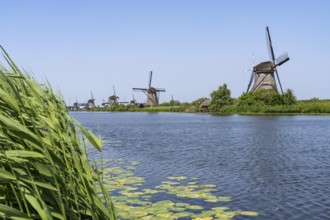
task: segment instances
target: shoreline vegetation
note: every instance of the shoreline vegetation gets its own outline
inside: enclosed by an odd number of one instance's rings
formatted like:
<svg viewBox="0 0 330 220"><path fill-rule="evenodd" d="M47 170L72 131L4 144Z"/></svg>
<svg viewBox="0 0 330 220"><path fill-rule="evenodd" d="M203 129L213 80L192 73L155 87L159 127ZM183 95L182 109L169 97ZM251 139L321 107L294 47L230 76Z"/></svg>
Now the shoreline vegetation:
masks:
<svg viewBox="0 0 330 220"><path fill-rule="evenodd" d="M288 89L284 94L280 94L272 90L261 90L242 94L240 98L231 98L229 89L229 95L224 94L216 95L217 90L211 93L211 98L200 98L190 103L181 103L177 101L164 102L157 106L141 108L136 104L131 104L127 105L114 103L105 108L96 107L83 109L75 109L69 108L70 111L78 111L123 112L180 112L199 113L197 112L216 114L228 114L251 115L284 114L282 115L301 114L330 114L330 99L321 100L317 98L313 98L309 100L296 100L292 90Z"/></svg>
<svg viewBox="0 0 330 220"><path fill-rule="evenodd" d="M116 220L114 207L109 195L102 182L102 172L96 168L91 167L94 158L87 158L87 147L92 147L99 151L102 150L101 140L73 119L68 113L64 101L58 96L54 94L49 84L39 84L30 76L18 68L0 45L10 69L0 65L0 200L0 219L103 219ZM76 129L80 128L80 134Z"/></svg>

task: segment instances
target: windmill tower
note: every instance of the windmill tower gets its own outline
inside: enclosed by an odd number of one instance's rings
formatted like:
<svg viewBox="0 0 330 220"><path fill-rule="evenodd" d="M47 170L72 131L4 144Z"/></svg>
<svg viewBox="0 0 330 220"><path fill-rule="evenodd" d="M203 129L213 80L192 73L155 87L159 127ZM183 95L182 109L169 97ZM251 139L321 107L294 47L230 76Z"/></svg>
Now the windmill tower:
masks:
<svg viewBox="0 0 330 220"><path fill-rule="evenodd" d="M119 103L118 102L119 97L116 95L115 86L113 85L114 94L113 95L109 97L108 102L110 105L115 103Z"/></svg>
<svg viewBox="0 0 330 220"><path fill-rule="evenodd" d="M252 82L254 81L254 84L251 90L252 91L258 90L261 89L272 89L276 91L278 91L276 83L275 74L277 79L280 86L281 92L282 94L283 92L282 88L277 69L277 67L283 64L289 60L289 57L287 52L275 59L274 51L273 48L270 35L268 25L266 28L266 38L267 46L270 58L270 61L268 61L262 62L252 68L251 76L249 82L247 90L249 93Z"/></svg>
<svg viewBox="0 0 330 220"><path fill-rule="evenodd" d="M140 91L144 92L147 96L147 100L145 104L146 108L147 107L157 106L159 104L159 100L160 92L165 92L165 89L161 88L156 88L151 86L152 82L152 71L150 71L149 84L148 88L133 88L133 91Z"/></svg>

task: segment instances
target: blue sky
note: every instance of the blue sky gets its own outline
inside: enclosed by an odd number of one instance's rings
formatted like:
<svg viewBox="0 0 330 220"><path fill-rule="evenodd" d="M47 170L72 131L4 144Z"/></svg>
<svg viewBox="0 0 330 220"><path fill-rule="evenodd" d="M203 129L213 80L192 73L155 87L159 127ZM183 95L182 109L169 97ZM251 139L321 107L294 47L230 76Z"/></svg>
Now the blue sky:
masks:
<svg viewBox="0 0 330 220"><path fill-rule="evenodd" d="M147 87L150 69L154 71L153 86L166 88L166 93L161 94L161 102L170 100L172 96L179 101L192 101L201 97L208 97L210 93L226 82L234 97L239 97L246 89L250 73L241 73L253 65L253 53L255 63L269 60L265 37L265 26L269 26L276 57L288 50L290 60L278 69L283 89L293 89L298 99L323 98L330 98L330 69L327 65L330 61L330 1L266 1L174 0L156 0L86 1L82 0L32 1L1 1L0 25L1 29L0 43L20 66L32 71L39 81L46 77L56 89L61 90L66 102L71 105L74 101L86 102L92 90L97 103L113 94L113 84L121 101L131 101L134 87ZM145 99L145 94L134 92L135 98L142 103Z"/></svg>

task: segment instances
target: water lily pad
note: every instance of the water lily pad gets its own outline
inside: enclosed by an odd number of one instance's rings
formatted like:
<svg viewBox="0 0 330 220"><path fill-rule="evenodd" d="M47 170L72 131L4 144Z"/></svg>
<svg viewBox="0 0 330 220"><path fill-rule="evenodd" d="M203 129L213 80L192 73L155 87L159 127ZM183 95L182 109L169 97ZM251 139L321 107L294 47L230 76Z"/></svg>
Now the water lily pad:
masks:
<svg viewBox="0 0 330 220"><path fill-rule="evenodd" d="M139 189L136 187L125 187L125 190L130 191L134 191Z"/></svg>
<svg viewBox="0 0 330 220"><path fill-rule="evenodd" d="M125 168L129 170L135 170L135 167L133 166L126 166Z"/></svg>
<svg viewBox="0 0 330 220"><path fill-rule="evenodd" d="M196 185L198 183L196 182L189 182L186 184L191 185Z"/></svg>
<svg viewBox="0 0 330 220"><path fill-rule="evenodd" d="M216 217L221 218L229 219L233 218L236 214L236 212L223 212L219 213L220 212L216 213Z"/></svg>
<svg viewBox="0 0 330 220"><path fill-rule="evenodd" d="M198 214L194 214L193 217L197 218L201 218L212 217L215 213L215 211L213 210L209 210L205 211L202 211L202 212Z"/></svg>
<svg viewBox="0 0 330 220"><path fill-rule="evenodd" d="M203 187L209 188L213 188L217 186L213 184L205 184L207 185L203 185Z"/></svg>
<svg viewBox="0 0 330 220"><path fill-rule="evenodd" d="M157 190L147 189L145 189L143 190L145 194L155 194L161 192Z"/></svg>
<svg viewBox="0 0 330 220"><path fill-rule="evenodd" d="M207 202L211 202L215 203L218 202L228 202L232 201L232 198L230 197L218 197L210 195L211 196L205 197L205 201Z"/></svg>
<svg viewBox="0 0 330 220"><path fill-rule="evenodd" d="M142 195L144 195L144 193L142 192L136 192L122 191L117 192L128 197L138 197Z"/></svg>
<svg viewBox="0 0 330 220"><path fill-rule="evenodd" d="M166 177L171 180L175 180L179 181L187 179L187 177L183 176L168 176L170 177Z"/></svg>
<svg viewBox="0 0 330 220"><path fill-rule="evenodd" d="M258 212L250 211L237 211L236 213L241 215L250 216L257 216L260 214Z"/></svg>
<svg viewBox="0 0 330 220"><path fill-rule="evenodd" d="M141 164L142 163L137 161L133 161L130 163L134 166Z"/></svg>
<svg viewBox="0 0 330 220"><path fill-rule="evenodd" d="M180 182L175 182L167 181L163 181L162 184L169 185L180 185Z"/></svg>
<svg viewBox="0 0 330 220"><path fill-rule="evenodd" d="M176 212L183 212L187 209L184 207L171 207L169 210Z"/></svg>
<svg viewBox="0 0 330 220"><path fill-rule="evenodd" d="M225 211L231 209L229 207L221 206L219 207L215 207L211 208L212 210L219 211Z"/></svg>
<svg viewBox="0 0 330 220"><path fill-rule="evenodd" d="M191 205L187 203L182 203L178 202L180 203L175 203L175 206L178 207L186 207Z"/></svg>
<svg viewBox="0 0 330 220"><path fill-rule="evenodd" d="M197 205L189 205L191 206L187 206L186 208L192 210L201 210L205 209L201 206Z"/></svg>
<svg viewBox="0 0 330 220"><path fill-rule="evenodd" d="M174 203L172 201L168 200L165 200L157 202L152 205L154 207L165 208L169 208L174 206Z"/></svg>
<svg viewBox="0 0 330 220"><path fill-rule="evenodd" d="M176 213L173 215L177 218L185 218L190 217L194 215L194 213L188 212L179 212L181 213Z"/></svg>
<svg viewBox="0 0 330 220"><path fill-rule="evenodd" d="M204 217L200 218L195 218L192 220L211 220L214 218L210 217Z"/></svg>
<svg viewBox="0 0 330 220"><path fill-rule="evenodd" d="M156 215L157 217L164 218L169 220L170 219L174 219L175 218L173 214L174 213L163 213Z"/></svg>

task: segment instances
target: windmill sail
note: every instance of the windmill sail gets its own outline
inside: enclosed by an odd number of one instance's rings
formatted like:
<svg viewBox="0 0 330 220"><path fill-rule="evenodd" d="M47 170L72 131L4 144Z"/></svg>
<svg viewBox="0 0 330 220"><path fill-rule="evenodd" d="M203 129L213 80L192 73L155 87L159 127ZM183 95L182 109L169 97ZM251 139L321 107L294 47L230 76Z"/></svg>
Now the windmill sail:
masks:
<svg viewBox="0 0 330 220"><path fill-rule="evenodd" d="M249 90L251 85L254 78L254 73L255 75L253 68L252 70L249 82L247 90L248 93Z"/></svg>
<svg viewBox="0 0 330 220"><path fill-rule="evenodd" d="M277 58L276 58L275 62L276 60L276 65L280 66L281 65L286 62L290 59L287 52L284 53Z"/></svg>
<svg viewBox="0 0 330 220"><path fill-rule="evenodd" d="M149 84L149 88L151 88L152 78L152 71L150 71Z"/></svg>
<svg viewBox="0 0 330 220"><path fill-rule="evenodd" d="M266 28L266 37L267 47L269 54L270 60L274 62L275 61L275 57L273 48L271 39L268 26Z"/></svg>

